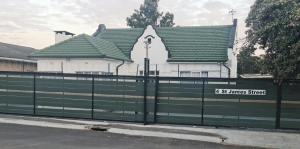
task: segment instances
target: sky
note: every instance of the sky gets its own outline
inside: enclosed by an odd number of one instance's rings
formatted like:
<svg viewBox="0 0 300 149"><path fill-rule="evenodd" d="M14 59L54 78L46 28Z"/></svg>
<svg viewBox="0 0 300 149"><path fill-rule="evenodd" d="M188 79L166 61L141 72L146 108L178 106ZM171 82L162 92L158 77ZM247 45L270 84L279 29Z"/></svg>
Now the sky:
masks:
<svg viewBox="0 0 300 149"><path fill-rule="evenodd" d="M143 0L1 0L0 11L0 42L21 45L41 49L54 44L54 31L59 30L65 30L77 34L85 33L91 35L96 31L99 24L105 24L107 28L127 28L126 21L126 17L130 16L133 13L134 9L138 9L143 2ZM174 13L176 26L222 25L232 24L232 19L229 12L232 8L236 11L235 18L237 18L239 22L238 27L238 39L244 39L246 28L244 23L251 6L255 0L160 0L159 6L159 10L164 12L168 11Z"/></svg>

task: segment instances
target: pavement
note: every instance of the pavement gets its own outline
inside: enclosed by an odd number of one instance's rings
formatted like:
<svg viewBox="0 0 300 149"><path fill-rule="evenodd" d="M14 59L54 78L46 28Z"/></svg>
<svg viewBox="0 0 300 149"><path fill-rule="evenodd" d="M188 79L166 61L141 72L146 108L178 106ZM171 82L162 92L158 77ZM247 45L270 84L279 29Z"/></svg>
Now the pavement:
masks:
<svg viewBox="0 0 300 149"><path fill-rule="evenodd" d="M234 129L224 128L202 127L188 126L166 125L149 125L145 126L141 124L125 123L98 121L81 120L38 117L7 115L0 115L0 142L1 148L46 148L49 146L49 148L102 148L106 149L115 148L137 148L166 149L170 148L174 149L181 148L241 148L277 148L298 149L300 140L300 131L276 130L250 129ZM31 147L30 144L35 145Z"/></svg>
<svg viewBox="0 0 300 149"><path fill-rule="evenodd" d="M196 141L165 138L154 137L132 136L127 135L117 134L106 132L99 132L83 130L66 129L56 128L49 128L45 129L44 127L29 126L12 124L0 124L0 148L3 149L185 149L183 148L192 149L197 149L201 148L206 149L250 149L250 147L244 147L205 142Z"/></svg>

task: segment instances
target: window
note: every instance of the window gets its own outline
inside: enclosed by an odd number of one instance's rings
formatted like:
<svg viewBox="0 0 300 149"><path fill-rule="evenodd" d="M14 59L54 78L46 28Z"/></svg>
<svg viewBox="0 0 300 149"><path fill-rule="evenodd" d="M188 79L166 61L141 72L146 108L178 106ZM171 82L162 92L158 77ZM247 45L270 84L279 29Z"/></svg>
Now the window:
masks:
<svg viewBox="0 0 300 149"><path fill-rule="evenodd" d="M111 72L101 72L101 75L113 75L113 73Z"/></svg>
<svg viewBox="0 0 300 149"><path fill-rule="evenodd" d="M150 71L149 74L151 76L155 76L155 75L159 76L160 72L158 71ZM141 71L139 72L140 76L144 76L144 71Z"/></svg>
<svg viewBox="0 0 300 149"><path fill-rule="evenodd" d="M181 71L180 73L180 77L191 77L191 72L189 71Z"/></svg>
<svg viewBox="0 0 300 149"><path fill-rule="evenodd" d="M99 75L99 72L92 72L93 75Z"/></svg>
<svg viewBox="0 0 300 149"><path fill-rule="evenodd" d="M199 72L192 72L192 77L201 77L201 73Z"/></svg>
<svg viewBox="0 0 300 149"><path fill-rule="evenodd" d="M156 75L159 76L160 75L160 71L156 71Z"/></svg>
<svg viewBox="0 0 300 149"><path fill-rule="evenodd" d="M208 78L208 71L202 71L201 74L202 77L204 78Z"/></svg>
<svg viewBox="0 0 300 149"><path fill-rule="evenodd" d="M155 71L150 71L149 75L155 76L153 75L155 75Z"/></svg>

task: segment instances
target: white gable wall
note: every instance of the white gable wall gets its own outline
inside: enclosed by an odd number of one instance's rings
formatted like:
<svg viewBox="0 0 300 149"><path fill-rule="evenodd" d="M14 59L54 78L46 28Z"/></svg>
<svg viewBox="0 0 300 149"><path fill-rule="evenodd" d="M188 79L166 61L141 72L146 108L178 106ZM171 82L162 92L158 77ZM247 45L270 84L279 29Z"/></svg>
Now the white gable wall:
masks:
<svg viewBox="0 0 300 149"><path fill-rule="evenodd" d="M144 59L146 56L146 50L144 41L146 41L145 37L149 36L147 35L151 35L155 38L153 40L152 38L152 43L149 47L148 54L150 61L150 66L151 70L155 70L156 68L156 64L160 67L167 65L168 53L161 39L156 33L152 26L148 26L144 32L144 34L139 38L137 43L135 44L131 53L131 59L135 62L131 64L130 63L130 68L135 66L135 74L138 66L139 71L144 69Z"/></svg>

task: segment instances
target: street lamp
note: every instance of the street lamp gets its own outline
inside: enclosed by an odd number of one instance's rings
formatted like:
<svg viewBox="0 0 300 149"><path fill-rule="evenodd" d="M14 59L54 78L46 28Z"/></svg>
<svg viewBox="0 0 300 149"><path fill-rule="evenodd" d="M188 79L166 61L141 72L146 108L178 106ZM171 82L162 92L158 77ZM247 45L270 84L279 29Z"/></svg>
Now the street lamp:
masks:
<svg viewBox="0 0 300 149"><path fill-rule="evenodd" d="M152 39L151 38L147 38L146 42L145 40L144 42L146 46L146 58L149 58L148 52L150 47L148 46L152 43Z"/></svg>
<svg viewBox="0 0 300 149"><path fill-rule="evenodd" d="M150 35L149 35L145 37L146 40L144 42L146 46L145 49L146 47L146 56L144 60L144 125L148 124L147 123L147 113L148 115L147 108L147 95L148 85L149 69L150 64L148 52L150 47L148 46L152 43L152 39L154 39L154 37Z"/></svg>
<svg viewBox="0 0 300 149"><path fill-rule="evenodd" d="M151 35L149 35L145 37L146 40L144 42L146 46L145 45L146 51L146 56L144 60L144 76L149 76L150 63L149 56L149 47L150 49L149 45L152 44L152 39L155 39L155 37Z"/></svg>

